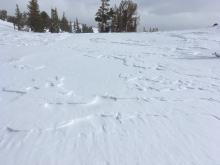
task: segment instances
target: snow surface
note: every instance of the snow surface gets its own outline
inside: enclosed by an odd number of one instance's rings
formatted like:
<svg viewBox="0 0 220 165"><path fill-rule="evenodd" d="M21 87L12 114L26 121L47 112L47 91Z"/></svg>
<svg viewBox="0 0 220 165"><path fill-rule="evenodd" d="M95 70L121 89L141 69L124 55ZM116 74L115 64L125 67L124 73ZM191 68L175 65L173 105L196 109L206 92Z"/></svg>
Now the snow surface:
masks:
<svg viewBox="0 0 220 165"><path fill-rule="evenodd" d="M1 21L0 26L0 164L5 165L151 165L220 165L220 59L211 54L220 51L220 29L216 28L170 32L146 33L100 34L42 34L13 31L13 27Z"/></svg>

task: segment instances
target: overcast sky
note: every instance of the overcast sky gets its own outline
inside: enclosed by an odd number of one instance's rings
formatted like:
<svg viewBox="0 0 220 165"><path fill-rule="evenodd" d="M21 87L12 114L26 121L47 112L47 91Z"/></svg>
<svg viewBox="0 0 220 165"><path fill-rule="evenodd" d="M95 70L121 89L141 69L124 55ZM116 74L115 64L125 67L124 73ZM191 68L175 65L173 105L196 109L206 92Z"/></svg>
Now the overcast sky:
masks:
<svg viewBox="0 0 220 165"><path fill-rule="evenodd" d="M139 6L138 13L140 17L139 29L143 29L143 26L150 27L156 26L163 30L169 30L182 29L195 28L206 27L211 25L215 22L220 22L220 0L135 0ZM57 7L59 14L62 15L63 10L68 18L74 20L75 16L79 18L80 22L85 23L96 26L96 22L94 20L94 16L100 4L100 0L38 0L40 6L40 10L44 10L50 12L51 7ZM0 0L0 9L6 9L10 14L14 14L15 8L16 2L22 11L27 10L27 2L30 0ZM112 5L113 4L117 3L121 0L111 0Z"/></svg>

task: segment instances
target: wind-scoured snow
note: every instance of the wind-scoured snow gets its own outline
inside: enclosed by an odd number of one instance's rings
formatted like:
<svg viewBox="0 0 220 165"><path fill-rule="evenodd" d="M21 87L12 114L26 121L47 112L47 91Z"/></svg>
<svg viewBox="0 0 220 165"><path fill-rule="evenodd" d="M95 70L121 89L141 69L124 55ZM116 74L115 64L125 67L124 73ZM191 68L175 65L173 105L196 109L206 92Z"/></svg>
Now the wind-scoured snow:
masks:
<svg viewBox="0 0 220 165"><path fill-rule="evenodd" d="M220 28L167 32L147 33L95 34L61 34L17 32L13 30L13 26L1 21L0 28L0 164L11 165L148 165L220 165L220 59L212 53L220 51Z"/></svg>

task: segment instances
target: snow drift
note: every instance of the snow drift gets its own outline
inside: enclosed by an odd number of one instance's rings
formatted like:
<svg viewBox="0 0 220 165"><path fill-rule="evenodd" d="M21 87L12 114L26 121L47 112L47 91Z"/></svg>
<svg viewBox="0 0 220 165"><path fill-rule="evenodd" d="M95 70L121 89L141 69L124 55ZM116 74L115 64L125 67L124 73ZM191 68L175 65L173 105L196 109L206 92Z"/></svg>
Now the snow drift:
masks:
<svg viewBox="0 0 220 165"><path fill-rule="evenodd" d="M220 33L218 28L198 30L150 33L98 34L43 34L12 31L11 26L0 21L0 163L6 165L64 165L132 165L136 164L141 165L151 164L156 165L220 165L220 140L220 60L214 56L212 52L219 52L220 40Z"/></svg>

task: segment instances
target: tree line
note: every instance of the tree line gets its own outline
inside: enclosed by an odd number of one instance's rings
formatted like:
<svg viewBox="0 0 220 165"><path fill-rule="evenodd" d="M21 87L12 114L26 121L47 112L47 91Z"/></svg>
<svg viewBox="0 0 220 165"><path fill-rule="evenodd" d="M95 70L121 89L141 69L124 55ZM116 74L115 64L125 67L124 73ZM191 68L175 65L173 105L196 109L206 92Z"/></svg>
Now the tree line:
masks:
<svg viewBox="0 0 220 165"><path fill-rule="evenodd" d="M99 32L136 32L139 19L138 15L137 14L137 9L138 7L136 3L135 3L131 0L122 0L119 5L120 6L115 5L114 7L110 7L110 0L101 0L101 4L96 14L95 21L99 22L98 23Z"/></svg>
<svg viewBox="0 0 220 165"><path fill-rule="evenodd" d="M15 16L7 16L7 10L0 10L0 19L6 20L10 22L14 23L18 30L25 30L25 28L31 29L31 31L36 32L44 32L48 31L52 33L67 32L74 32L78 33L93 32L93 28L84 24L80 24L77 18L73 23L66 18L65 13L63 13L61 20L58 15L57 8L51 9L50 17L45 11L40 11L38 3L38 0L30 0L27 6L28 12L21 12L18 5L16 5ZM122 0L118 5L110 6L110 0L100 0L101 4L95 16L95 20L98 24L98 28L99 32L137 32L137 26L139 21L139 17L137 13L138 5L131 0Z"/></svg>
<svg viewBox="0 0 220 165"><path fill-rule="evenodd" d="M48 31L52 33L66 32L70 32L70 33L74 32L79 33L92 33L94 29L90 26L85 25L87 24L79 24L79 22L77 18L74 22L69 21L66 17L64 12L61 19L59 18L57 9L52 7L51 11L50 16L48 15L46 11L40 11L39 7L38 0L30 0L27 6L27 12L21 12L18 5L16 5L15 14L15 16L11 16L7 15L7 11L5 10L0 10L0 19L13 23L15 28L17 28L17 30L21 30L28 31L29 29L34 32L44 32Z"/></svg>

